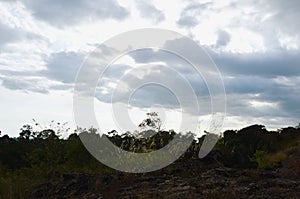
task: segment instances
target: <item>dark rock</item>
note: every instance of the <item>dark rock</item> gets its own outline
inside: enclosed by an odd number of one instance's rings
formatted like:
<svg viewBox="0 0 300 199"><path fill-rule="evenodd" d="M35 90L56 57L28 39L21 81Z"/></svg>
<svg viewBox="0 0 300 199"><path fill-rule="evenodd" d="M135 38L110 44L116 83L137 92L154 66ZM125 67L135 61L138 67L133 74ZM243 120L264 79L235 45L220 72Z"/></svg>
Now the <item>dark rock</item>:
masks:
<svg viewBox="0 0 300 199"><path fill-rule="evenodd" d="M154 172L142 174L133 174L118 172L112 172L92 175L88 174L64 174L57 180L49 180L49 183L42 184L27 193L26 198L34 199L37 198L84 198L88 199L101 198L273 198L297 198L300 194L300 183L299 178L293 179L287 178L281 175L275 170L237 169L222 167L213 168L207 167L196 160L190 160L190 162L181 161L173 164L161 170Z"/></svg>

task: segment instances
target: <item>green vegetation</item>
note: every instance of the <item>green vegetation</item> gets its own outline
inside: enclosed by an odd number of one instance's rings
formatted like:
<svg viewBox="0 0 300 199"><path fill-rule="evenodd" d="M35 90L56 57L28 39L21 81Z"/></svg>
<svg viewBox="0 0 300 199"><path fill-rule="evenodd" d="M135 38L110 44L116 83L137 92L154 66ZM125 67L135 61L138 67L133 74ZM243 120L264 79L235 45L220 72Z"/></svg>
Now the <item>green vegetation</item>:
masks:
<svg viewBox="0 0 300 199"><path fill-rule="evenodd" d="M102 173L111 171L111 169L102 164L90 155L81 142L79 135L81 133L95 133L96 129L78 129L66 139L60 139L59 134L62 130L61 128L45 129L38 131L34 131L32 126L25 125L21 128L20 137L16 138L11 138L6 135L0 137L0 196L4 198L22 198L23 194L29 189L39 184L46 182L51 178L59 177L65 173ZM207 161L211 159L216 161L224 166L239 168L256 168L281 167L286 174L300 172L300 128L294 127L283 128L276 131L267 131L263 125L254 125L237 131L230 130L225 131L212 152L205 158L198 161ZM142 122L143 127L150 126L152 130L147 130L142 132L140 137L129 134L119 134L115 131L109 132L106 136L116 145L125 150L140 153L157 150L167 145L176 133L172 130L168 131L163 131L157 128L155 122L146 120ZM193 142L187 151L181 158L181 160L197 159L200 147L205 135L200 138L195 137ZM144 137L145 134L149 133L155 129L159 132L149 137ZM154 115L147 115L150 117L157 117ZM193 134L181 135L184 136L190 136ZM161 121L156 118L158 124Z"/></svg>

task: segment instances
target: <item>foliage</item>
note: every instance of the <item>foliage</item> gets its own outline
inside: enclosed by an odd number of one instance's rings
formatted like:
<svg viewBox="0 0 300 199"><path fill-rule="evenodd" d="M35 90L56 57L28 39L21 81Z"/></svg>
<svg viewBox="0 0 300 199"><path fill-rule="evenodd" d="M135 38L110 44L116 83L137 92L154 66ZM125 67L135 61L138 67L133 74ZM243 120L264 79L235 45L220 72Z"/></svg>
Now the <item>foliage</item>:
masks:
<svg viewBox="0 0 300 199"><path fill-rule="evenodd" d="M256 150L256 151L251 159L252 160L256 162L257 162L259 168L265 168L269 167L269 163L267 159L267 153L264 151L260 150Z"/></svg>
<svg viewBox="0 0 300 199"><path fill-rule="evenodd" d="M25 191L41 183L46 182L49 176L60 176L64 173L100 173L107 172L111 170L96 160L86 149L79 138L81 133L97 134L97 129L92 128L88 129L83 129L79 128L66 139L61 139L59 136L63 131L56 128L42 128L39 132L29 125L24 125L21 129L20 136L16 139L10 138L6 135L0 137L0 195L4 198L21 198ZM285 168L284 172L293 174L300 171L299 163L300 157L300 129L292 127L284 128L277 131L267 131L263 125L253 125L237 131L233 130L225 131L213 150L207 157L200 161L209 162L208 159L214 161L229 167L260 168L284 166ZM154 135L144 138L136 137L129 133L120 134L116 131L111 131L106 135L111 142L124 150L140 153L155 151L165 146L173 139L176 134L173 130L167 131L160 130L161 123L157 115L151 113L141 124L152 128L156 130ZM189 148L179 161L194 158L198 158L198 153L205 136L198 138L194 137L194 140ZM190 133L180 136L195 136Z"/></svg>
<svg viewBox="0 0 300 199"><path fill-rule="evenodd" d="M162 122L160 118L158 117L158 113L156 112L149 112L151 113L147 113L147 118L142 121L139 125L139 127L143 129L148 128L151 130L158 131L158 133L161 129Z"/></svg>

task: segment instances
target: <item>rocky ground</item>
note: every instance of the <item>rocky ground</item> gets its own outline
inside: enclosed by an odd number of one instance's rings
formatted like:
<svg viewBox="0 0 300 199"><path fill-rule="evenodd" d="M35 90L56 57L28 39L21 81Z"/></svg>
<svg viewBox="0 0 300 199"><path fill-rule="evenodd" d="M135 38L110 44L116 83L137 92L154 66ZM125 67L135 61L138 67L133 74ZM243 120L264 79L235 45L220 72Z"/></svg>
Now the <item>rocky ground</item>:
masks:
<svg viewBox="0 0 300 199"><path fill-rule="evenodd" d="M26 197L31 199L38 198L80 198L84 199L115 198L216 198L280 198L300 198L300 177L298 174L286 175L279 169L260 170L254 169L234 169L221 166L204 164L198 160L190 160L188 161L178 161L167 167L161 170L154 172L142 174L133 174L118 172L115 171L103 174L64 174L57 177L50 178L48 182L37 187L27 192Z"/></svg>

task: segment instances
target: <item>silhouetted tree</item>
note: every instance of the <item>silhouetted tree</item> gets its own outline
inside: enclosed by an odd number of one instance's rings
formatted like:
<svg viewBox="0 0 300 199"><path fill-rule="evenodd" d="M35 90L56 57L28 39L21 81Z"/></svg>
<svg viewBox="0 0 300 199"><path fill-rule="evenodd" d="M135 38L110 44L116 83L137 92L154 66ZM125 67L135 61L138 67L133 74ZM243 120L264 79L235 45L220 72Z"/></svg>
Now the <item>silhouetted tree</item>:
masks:
<svg viewBox="0 0 300 199"><path fill-rule="evenodd" d="M54 130L50 129L45 129L47 130L42 130L41 132L37 133L36 138L41 139L50 139L54 140L59 138L58 134L57 136Z"/></svg>
<svg viewBox="0 0 300 199"><path fill-rule="evenodd" d="M151 113L147 113L147 118L142 121L139 125L139 127L143 129L148 128L152 129L150 130L160 131L161 129L162 122L160 118L159 117L157 112L149 112Z"/></svg>
<svg viewBox="0 0 300 199"><path fill-rule="evenodd" d="M23 126L20 130L22 131L19 133L19 137L20 139L24 139L28 140L33 137L34 137L34 134L33 129L31 125L25 124L27 125L23 125Z"/></svg>

